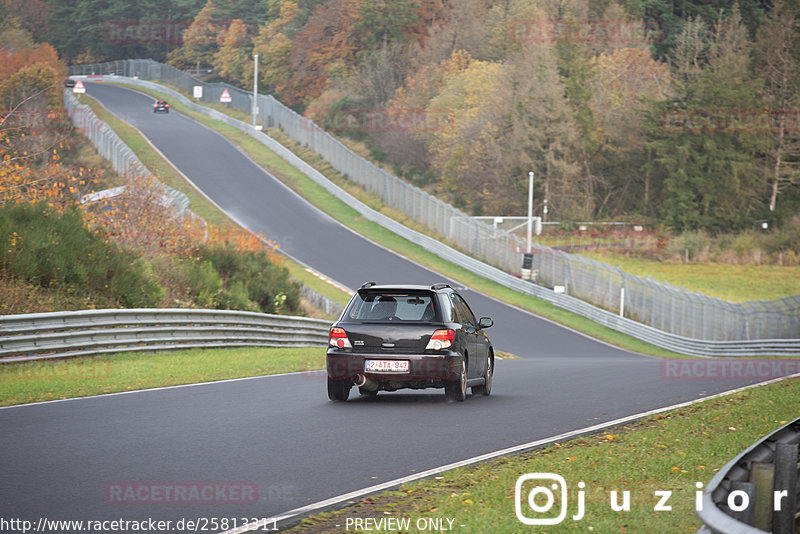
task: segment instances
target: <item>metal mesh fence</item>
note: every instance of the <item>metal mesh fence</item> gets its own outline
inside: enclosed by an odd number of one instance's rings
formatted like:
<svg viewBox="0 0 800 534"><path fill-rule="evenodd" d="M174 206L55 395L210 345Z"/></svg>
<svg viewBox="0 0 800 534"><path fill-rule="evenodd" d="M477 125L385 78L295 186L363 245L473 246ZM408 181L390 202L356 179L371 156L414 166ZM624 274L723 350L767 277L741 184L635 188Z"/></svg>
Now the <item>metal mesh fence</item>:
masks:
<svg viewBox="0 0 800 534"><path fill-rule="evenodd" d="M558 286L567 294L664 331L689 338L716 341L764 339L800 338L800 295L769 301L733 303L699 294L661 282L629 274L606 264L536 244L531 252L536 282L550 288ZM387 205L404 213L467 254L507 272L516 273L520 271L526 244L519 237L495 229L394 176L359 156L314 123L267 95L258 95L258 123L267 128L277 127L296 142L313 150L346 177L382 199ZM70 67L70 75L117 75L164 82L191 94L194 86L203 86L203 102L218 102L223 89L227 89L232 99L230 106L249 115L251 111L252 94L224 83L204 83L173 67L148 60L122 60L108 63Z"/></svg>
<svg viewBox="0 0 800 534"><path fill-rule="evenodd" d="M134 153L108 125L97 117L90 107L79 103L77 99L69 92L65 90L63 99L65 110L75 126L90 140L100 154L111 163L112 167L119 175L129 178L137 176L155 179L151 172L145 167ZM173 211L179 216L185 213L195 216L188 208L190 201L185 194L167 186L156 180L164 195L168 200Z"/></svg>

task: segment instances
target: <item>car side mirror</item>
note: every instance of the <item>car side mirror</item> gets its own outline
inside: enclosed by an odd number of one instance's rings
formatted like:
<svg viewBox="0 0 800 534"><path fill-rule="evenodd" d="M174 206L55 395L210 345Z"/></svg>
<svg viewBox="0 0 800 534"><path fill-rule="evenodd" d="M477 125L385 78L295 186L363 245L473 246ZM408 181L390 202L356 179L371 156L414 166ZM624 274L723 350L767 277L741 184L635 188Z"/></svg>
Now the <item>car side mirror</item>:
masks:
<svg viewBox="0 0 800 534"><path fill-rule="evenodd" d="M479 325L481 329L489 328L489 327L493 326L493 321L491 318L487 317L481 317L479 321Z"/></svg>

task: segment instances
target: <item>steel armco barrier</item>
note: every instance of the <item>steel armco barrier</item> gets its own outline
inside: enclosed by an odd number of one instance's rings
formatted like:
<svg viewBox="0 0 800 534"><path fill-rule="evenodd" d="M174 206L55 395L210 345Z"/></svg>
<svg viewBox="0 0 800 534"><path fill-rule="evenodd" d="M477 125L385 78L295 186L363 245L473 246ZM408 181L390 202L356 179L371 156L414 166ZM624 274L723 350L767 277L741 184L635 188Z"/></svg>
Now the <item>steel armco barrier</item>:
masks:
<svg viewBox="0 0 800 534"><path fill-rule="evenodd" d="M679 307L682 301L675 292L670 299L657 298L646 286L643 294L629 290L625 316L621 316L565 293L556 293L548 288L522 280L506 272L415 231L373 210L341 189L278 142L247 124L218 111L196 104L178 92L158 84L138 79L123 79L124 82L160 91L182 102L194 110L233 126L246 133L283 157L335 196L353 207L368 219L377 223L434 253L491 280L518 291L538 297L631 336L666 349L695 356L715 356L728 357L762 355L800 356L800 297L779 298L780 306L757 313L743 304L730 303L683 290L697 307L689 310ZM615 287L635 287L639 281L671 288L668 284L647 280L619 271L620 283L609 281L602 285L588 286L593 293L601 292L607 299L603 307L614 303ZM558 258L567 257L573 262L610 268L604 264L544 247L537 246L538 255L553 265L558 265L568 278L573 271ZM662 321L656 328L630 318L640 319L669 317L670 321ZM643 316L637 313L636 303L657 311ZM710 318L719 309L726 310L721 319L726 328L719 327L718 320ZM678 323L684 329L677 333L670 331ZM554 266L551 271L555 273L560 269ZM574 282L571 287L582 286Z"/></svg>
<svg viewBox="0 0 800 534"><path fill-rule="evenodd" d="M768 532L776 534L793 534L800 531L798 521L800 499L798 497L798 444L800 440L800 419L796 419L762 439L738 455L714 476L703 491L702 508L696 512L704 525L698 532L702 534L762 534Z"/></svg>
<svg viewBox="0 0 800 534"><path fill-rule="evenodd" d="M192 348L261 346L280 347L323 346L327 344L330 321L298 317L239 311L182 309L107 309L0 316L0 362L8 362L134 351L156 351Z"/></svg>

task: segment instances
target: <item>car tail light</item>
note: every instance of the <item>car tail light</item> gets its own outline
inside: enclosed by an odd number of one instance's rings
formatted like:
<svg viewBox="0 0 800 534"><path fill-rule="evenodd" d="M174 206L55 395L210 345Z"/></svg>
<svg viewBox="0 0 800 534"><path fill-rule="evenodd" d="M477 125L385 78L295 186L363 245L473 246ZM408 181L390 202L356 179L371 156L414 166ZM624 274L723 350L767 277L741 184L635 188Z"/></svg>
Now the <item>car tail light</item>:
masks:
<svg viewBox="0 0 800 534"><path fill-rule="evenodd" d="M441 350L450 347L454 341L455 333L453 330L445 329L435 330L426 347L426 350Z"/></svg>
<svg viewBox="0 0 800 534"><path fill-rule="evenodd" d="M329 346L337 348L352 348L351 344L344 329L338 327L334 327L330 329L329 340Z"/></svg>

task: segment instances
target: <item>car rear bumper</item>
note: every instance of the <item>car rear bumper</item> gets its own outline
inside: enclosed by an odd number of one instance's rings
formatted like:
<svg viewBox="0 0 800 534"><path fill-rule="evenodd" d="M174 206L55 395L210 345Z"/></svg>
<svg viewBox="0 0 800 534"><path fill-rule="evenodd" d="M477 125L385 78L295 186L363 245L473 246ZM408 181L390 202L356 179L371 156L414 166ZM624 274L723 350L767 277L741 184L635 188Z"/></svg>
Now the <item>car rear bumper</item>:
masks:
<svg viewBox="0 0 800 534"><path fill-rule="evenodd" d="M437 382L452 381L459 378L463 356L456 352L449 352L441 354L380 354L344 353L336 351L329 351L326 358L327 362L327 373L329 378L340 380L347 379L355 381L357 377L361 375L377 382L389 381L395 383L424 381L428 380ZM403 360L409 362L409 372L366 372L366 360Z"/></svg>

